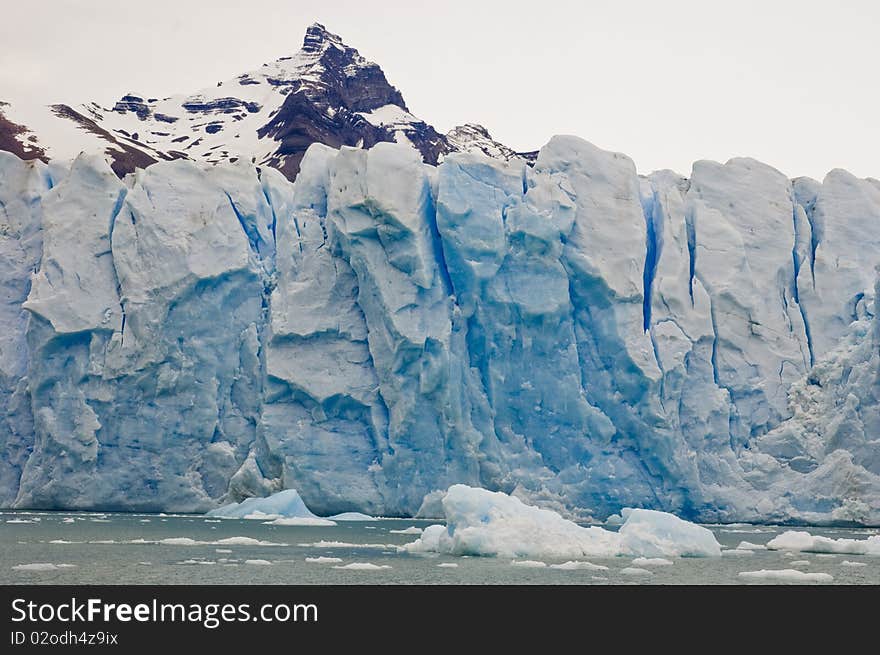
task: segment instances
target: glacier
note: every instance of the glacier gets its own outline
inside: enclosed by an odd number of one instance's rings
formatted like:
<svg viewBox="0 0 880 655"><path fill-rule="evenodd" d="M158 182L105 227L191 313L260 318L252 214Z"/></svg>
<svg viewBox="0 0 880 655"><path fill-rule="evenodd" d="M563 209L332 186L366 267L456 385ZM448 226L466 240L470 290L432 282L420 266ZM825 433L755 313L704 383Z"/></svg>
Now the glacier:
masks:
<svg viewBox="0 0 880 655"><path fill-rule="evenodd" d="M311 511L322 516L351 512L390 516L430 515L440 493L456 483L497 490L572 518L602 520L626 507L662 510L693 521L879 525L880 517L880 320L875 309L880 251L880 182L834 170L822 182L785 175L753 159L695 163L689 178L665 170L641 177L630 159L571 136L556 136L540 150L534 165L471 153L451 153L435 168L404 144L380 143L369 149L311 145L293 184L276 171L244 161L210 166L182 160L159 162L119 180L101 157L82 155L69 165L26 162L0 151L0 507L198 512L295 488Z"/></svg>

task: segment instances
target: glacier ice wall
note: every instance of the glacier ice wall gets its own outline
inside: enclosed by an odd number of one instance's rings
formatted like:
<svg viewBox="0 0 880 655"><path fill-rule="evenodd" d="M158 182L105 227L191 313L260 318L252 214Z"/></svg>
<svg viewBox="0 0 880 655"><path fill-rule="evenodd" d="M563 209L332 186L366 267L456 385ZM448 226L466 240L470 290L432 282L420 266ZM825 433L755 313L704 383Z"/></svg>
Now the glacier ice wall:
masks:
<svg viewBox="0 0 880 655"><path fill-rule="evenodd" d="M80 156L67 171L0 153L0 324L0 506L196 511L293 487L317 513L415 514L427 493L459 483L501 490L574 515L602 518L624 506L649 507L704 521L783 521L880 523L879 328L874 317L876 266L880 261L880 183L833 170L823 182L789 178L752 159L696 163L689 179L664 170L642 178L629 159L572 137L554 137L531 167L470 154L453 154L435 169L404 145L380 144L371 149L310 147L295 183L245 162L206 168L186 161L160 162L119 181L101 158Z"/></svg>

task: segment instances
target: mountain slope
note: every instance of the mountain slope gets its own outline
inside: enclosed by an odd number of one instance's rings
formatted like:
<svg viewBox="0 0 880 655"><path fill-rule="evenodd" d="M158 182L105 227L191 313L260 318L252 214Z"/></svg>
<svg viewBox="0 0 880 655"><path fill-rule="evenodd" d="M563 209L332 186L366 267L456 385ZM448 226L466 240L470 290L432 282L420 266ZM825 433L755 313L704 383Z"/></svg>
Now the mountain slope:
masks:
<svg viewBox="0 0 880 655"><path fill-rule="evenodd" d="M23 124L0 128L0 148L20 155L28 149L49 158L71 159L81 152L105 154L114 170L120 176L159 160L189 159L213 164L241 159L279 169L291 180L295 178L307 147L316 141L330 146L370 147L380 142L410 143L428 164L436 164L449 152L476 150L508 160L518 153L492 140L483 126L465 125L445 135L410 113L400 91L390 84L379 66L369 61L318 23L308 28L300 51L192 94L161 98L135 93L126 94L110 109L92 103L81 105L54 104L46 116L16 115Z"/></svg>

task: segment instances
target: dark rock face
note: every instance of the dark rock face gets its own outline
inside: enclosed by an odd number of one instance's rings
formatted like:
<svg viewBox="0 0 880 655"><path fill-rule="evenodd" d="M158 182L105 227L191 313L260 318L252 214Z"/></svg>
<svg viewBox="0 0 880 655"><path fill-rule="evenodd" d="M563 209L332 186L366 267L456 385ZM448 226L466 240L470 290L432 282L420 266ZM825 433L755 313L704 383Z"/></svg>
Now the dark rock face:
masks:
<svg viewBox="0 0 880 655"><path fill-rule="evenodd" d="M389 83L379 66L363 59L356 50L345 45L318 24L307 29L302 52L319 55L317 70L321 71L319 80L269 81L290 88L281 109L257 132L260 138L271 138L280 141L280 145L269 165L279 168L289 179L294 179L306 150L312 143L319 142L333 147L348 146L370 147L379 142L395 140L394 128L373 125L357 112L367 113L387 105L394 105L408 112L401 93ZM427 163L436 164L440 155L449 151L443 136L426 123L419 121L406 125L405 134L420 152Z"/></svg>
<svg viewBox="0 0 880 655"><path fill-rule="evenodd" d="M7 104L0 101L0 150L11 152L23 160L40 159L45 162L49 161L43 149L33 142L34 137L28 137L28 129L24 126L14 123L6 118L3 112L3 107Z"/></svg>
<svg viewBox="0 0 880 655"><path fill-rule="evenodd" d="M197 113L222 113L229 114L244 109L251 113L259 112L261 108L258 103L248 102L232 97L228 97L204 101L194 100L182 103L182 107L190 112Z"/></svg>
<svg viewBox="0 0 880 655"><path fill-rule="evenodd" d="M129 94L122 97L113 107L113 111L120 113L131 112L138 116L139 120L144 120L151 115L151 110L147 103L141 98L137 96Z"/></svg>

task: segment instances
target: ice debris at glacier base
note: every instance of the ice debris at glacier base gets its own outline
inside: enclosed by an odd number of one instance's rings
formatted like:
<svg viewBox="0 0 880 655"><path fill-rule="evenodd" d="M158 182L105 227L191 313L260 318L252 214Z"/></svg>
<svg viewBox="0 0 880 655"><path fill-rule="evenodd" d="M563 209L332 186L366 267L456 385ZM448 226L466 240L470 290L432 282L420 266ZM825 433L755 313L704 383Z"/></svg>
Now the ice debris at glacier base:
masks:
<svg viewBox="0 0 880 655"><path fill-rule="evenodd" d="M470 154L453 155L433 169L406 146L382 143L369 150L311 146L293 185L276 172L243 162L208 168L186 161L160 162L119 181L101 158L81 156L68 168L0 155L0 506L191 512L295 487L314 512L413 516L430 492L461 483L504 491L572 516L603 519L623 505L649 507L700 520L880 524L880 412L875 383L880 365L880 319L875 318L874 266L880 259L880 183L833 170L823 181L793 180L752 159L696 163L689 179L664 170L642 178L629 159L572 137L553 137L531 167Z"/></svg>
<svg viewBox="0 0 880 655"><path fill-rule="evenodd" d="M232 519L233 518L260 520L272 525L293 526L335 526L337 521L373 521L373 517L353 512L339 514L324 518L318 516L311 512L295 489L287 489L265 497L254 497L248 498L239 503L231 503L210 511L207 516Z"/></svg>
<svg viewBox="0 0 880 655"><path fill-rule="evenodd" d="M409 552L433 552L456 555L497 556L515 558L543 558L612 557L623 555L652 559L647 561L655 563L662 557L715 557L721 555L721 548L711 531L664 512L640 509L623 509L625 520L617 533L596 526L582 527L549 510L527 505L517 498L503 493L460 485L452 485L442 500L447 525L434 525L426 527L420 538L404 547Z"/></svg>
<svg viewBox="0 0 880 655"><path fill-rule="evenodd" d="M841 538L836 539L828 537L813 535L805 531L787 531L770 540L766 547L771 550L781 550L820 553L867 555L880 556L880 534L861 539Z"/></svg>

